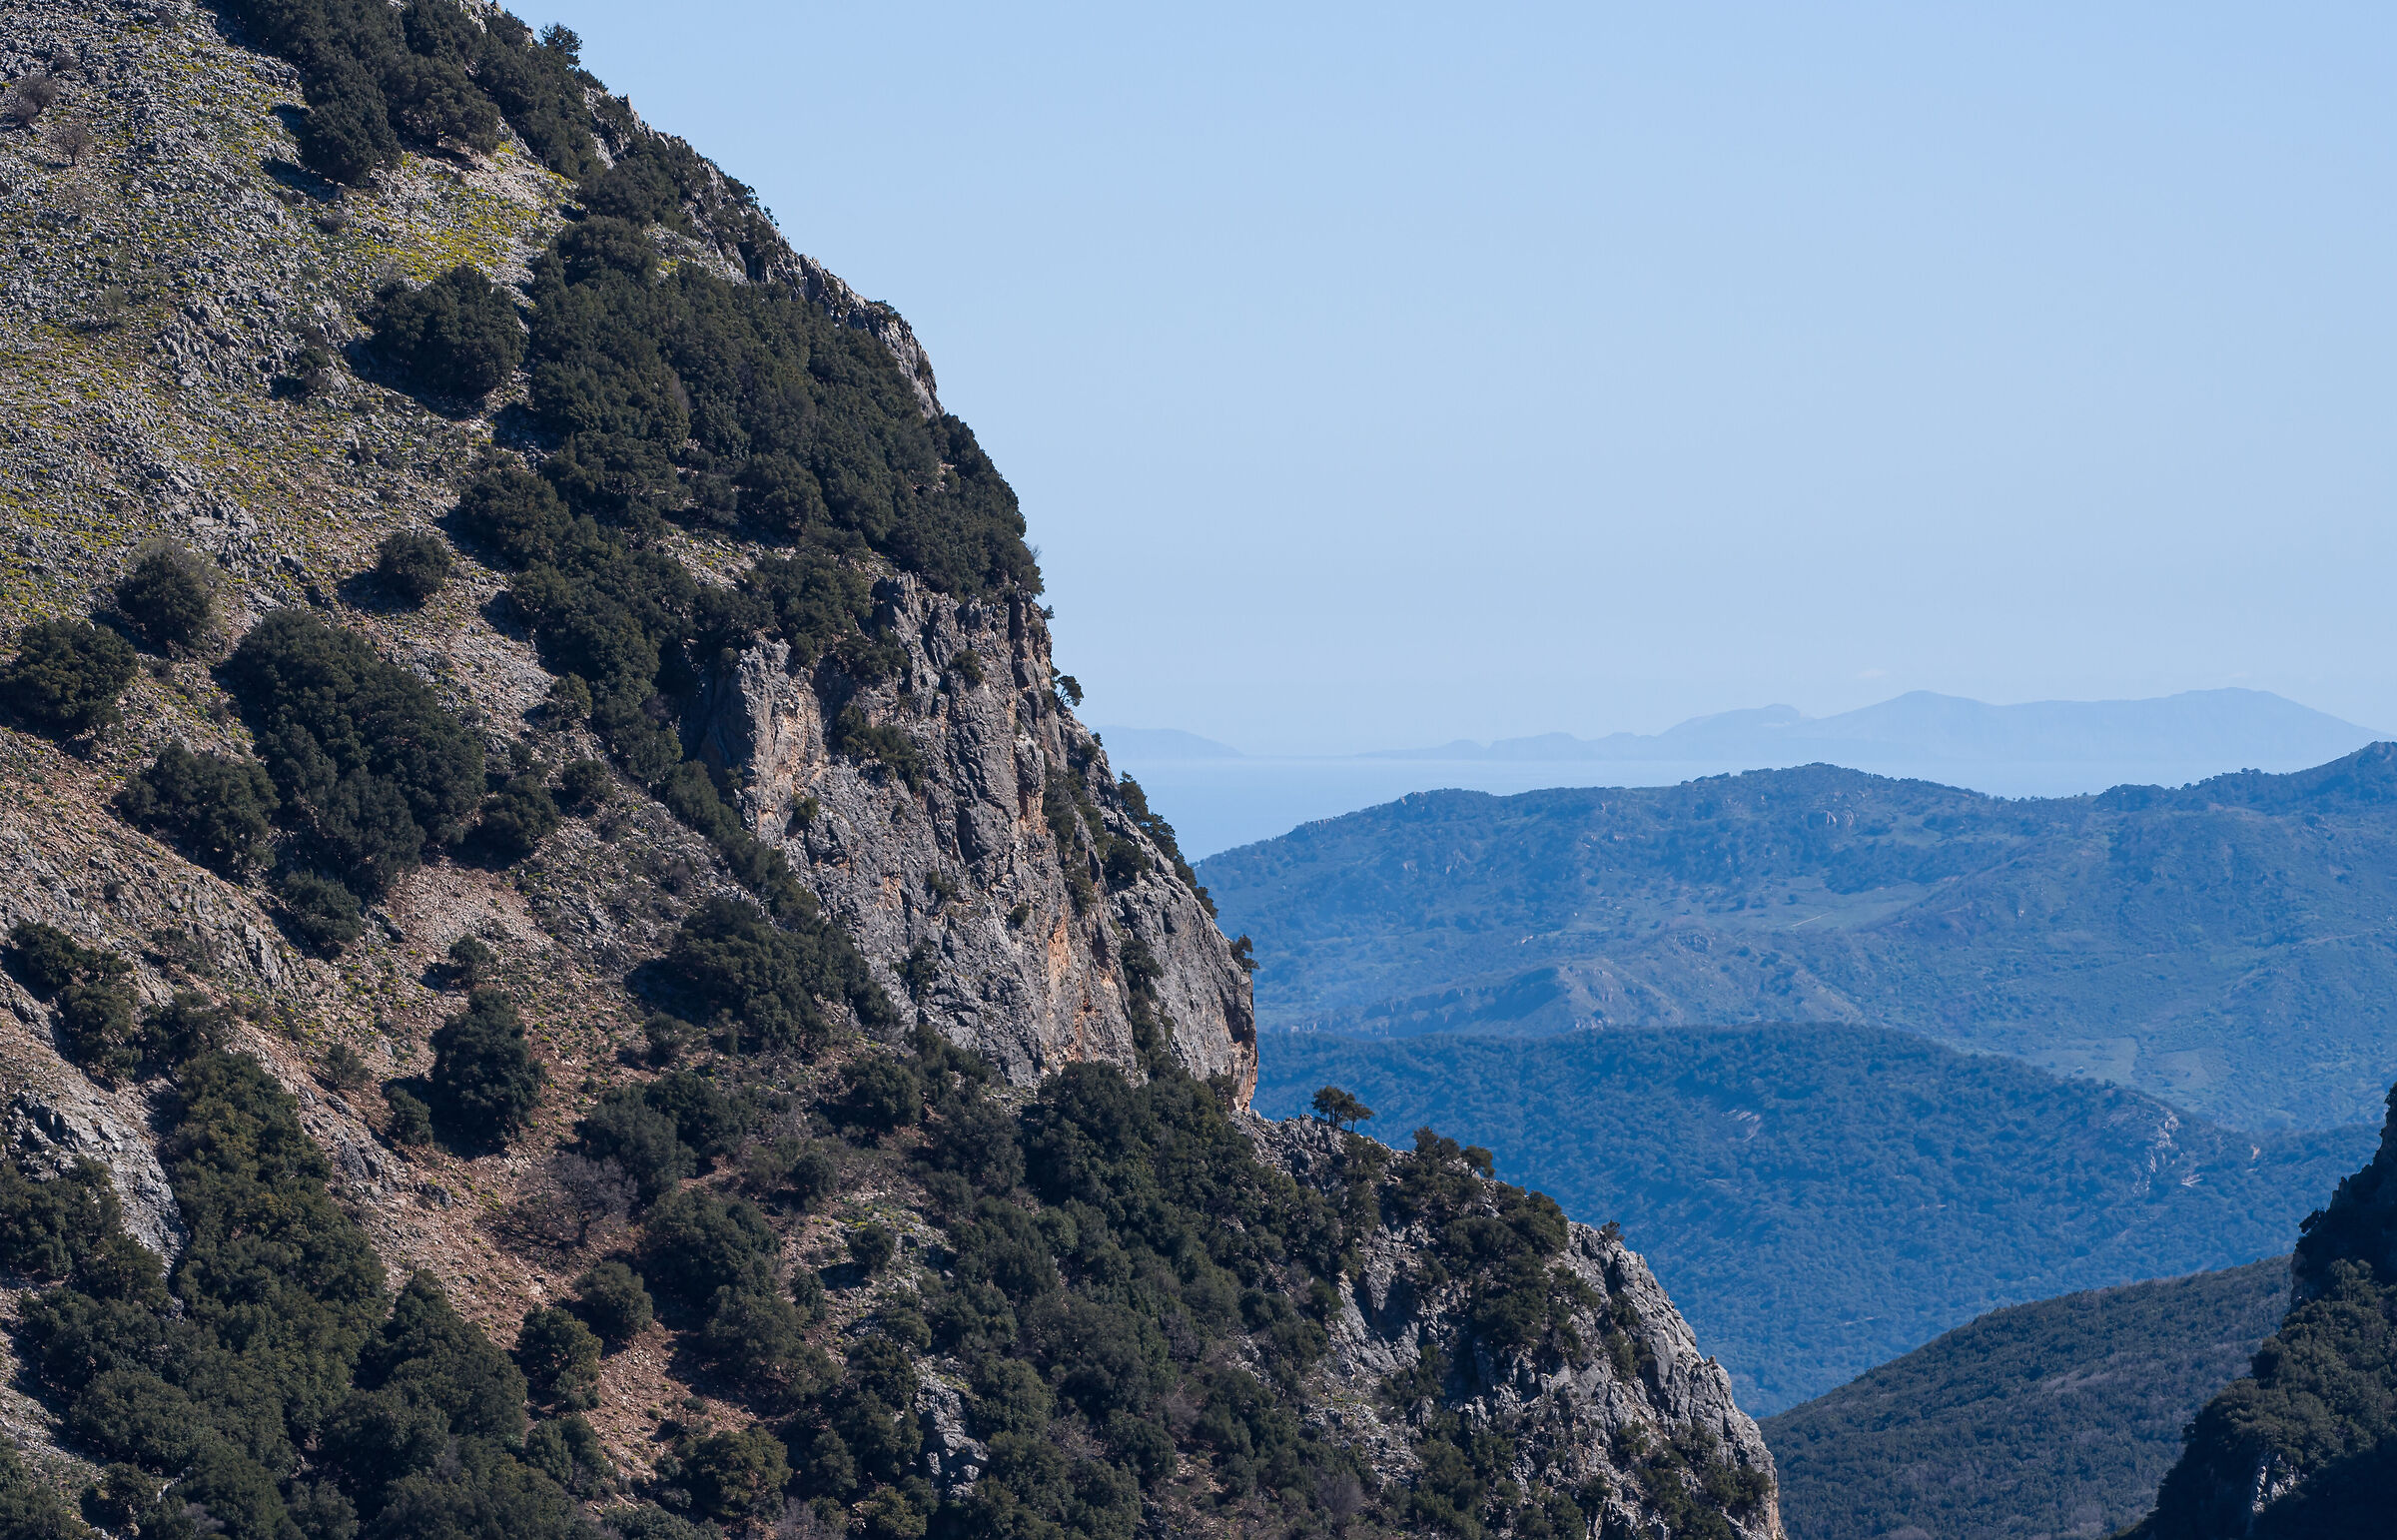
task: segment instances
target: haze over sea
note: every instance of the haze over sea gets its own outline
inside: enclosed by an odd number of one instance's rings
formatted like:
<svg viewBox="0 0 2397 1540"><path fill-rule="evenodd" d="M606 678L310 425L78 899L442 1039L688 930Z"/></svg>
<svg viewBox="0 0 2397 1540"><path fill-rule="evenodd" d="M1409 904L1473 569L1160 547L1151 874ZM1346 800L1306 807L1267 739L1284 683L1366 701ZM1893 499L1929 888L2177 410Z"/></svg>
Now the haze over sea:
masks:
<svg viewBox="0 0 2397 1540"><path fill-rule="evenodd" d="M1295 826L1438 788L1508 794L1555 787L1671 785L1706 776L1825 762L1896 778L1923 779L2008 798L2074 796L2125 784L2182 785L2243 768L2285 773L2323 763L2381 736L2373 731L2263 691L2224 688L2141 701L2043 702L1998 706L1920 691L1840 716L1808 718L1787 707L1720 713L1653 735L1619 733L1591 741L1563 735L1342 756L1259 756L1178 730L1111 727L1101 732L1116 771L1136 777L1194 859L1285 833Z"/></svg>

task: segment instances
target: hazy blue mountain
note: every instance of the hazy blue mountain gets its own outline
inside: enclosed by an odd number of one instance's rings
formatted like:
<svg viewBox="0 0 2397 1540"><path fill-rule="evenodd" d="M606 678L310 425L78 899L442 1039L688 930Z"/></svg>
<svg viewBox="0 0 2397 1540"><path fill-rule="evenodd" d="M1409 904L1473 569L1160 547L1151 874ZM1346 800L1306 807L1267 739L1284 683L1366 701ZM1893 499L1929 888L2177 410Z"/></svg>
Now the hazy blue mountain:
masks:
<svg viewBox="0 0 2397 1540"><path fill-rule="evenodd" d="M1446 788L1509 794L1544 788L1608 785L1665 785L1712 775L1821 762L1940 782L2010 798L2083 795L2121 784L2183 785L2240 768L2287 771L2323 762L2373 740L2372 732L2264 692L2216 689L2152 700L1995 705L1921 692L1839 716L1811 719L1784 705L1701 717L1654 736L1620 733L1593 740L1555 733L1488 744L1463 740L1433 748L1335 756L1252 755L1174 729L1108 728L1105 734L1113 768L1137 776L1194 857L1209 855L1422 790Z"/></svg>
<svg viewBox="0 0 2397 1540"><path fill-rule="evenodd" d="M1550 1192L1576 1219L1619 1222L1712 1351L1734 1372L1742 1405L1763 1414L1812 1398L1991 1309L2078 1289L2240 1263L2284 1250L2297 1222L2374 1144L2368 1127L2280 1137L2232 1134L2125 1089L2059 1079L2002 1057L1962 1055L1917 1037L1868 1027L1590 1031L1534 1041L1447 1037L1376 1041L1305 1035L1264 1038L1257 1108L1272 1117L1300 1112L1318 1086L1339 1084L1376 1111L1365 1131L1403 1148L1418 1125L1488 1147L1500 1175Z"/></svg>
<svg viewBox="0 0 2397 1540"><path fill-rule="evenodd" d="M2015 801L1821 766L1708 779L1668 788L1550 790L1503 798L1460 792L1422 793L1207 859L1199 866L1228 930L1253 938L1263 1026L1385 1036L1444 1030L1536 1034L1582 1027L1806 1020L1877 1023L2140 1088L2229 1125L2326 1127L2374 1120L2397 1069L2397 747L2382 744L2304 773L2228 775L2178 790L2132 787L2071 799Z"/></svg>
<svg viewBox="0 0 2397 1540"><path fill-rule="evenodd" d="M1371 757L1434 760L1529 760L1716 761L1740 769L1787 766L1815 761L1875 769L1885 762L2166 763L2211 762L2226 768L2296 769L2333 759L2375 740L2376 733L2266 691L2225 688L2141 700L2036 702L2001 706L1921 690L1872 706L1824 718L1808 718L1786 705L1702 716L1655 735L1620 733L1589 740L1558 733L1481 744L1459 741L1428 749L1385 752Z"/></svg>
<svg viewBox="0 0 2397 1540"><path fill-rule="evenodd" d="M1764 1424L1777 1467L1783 1516L1793 1540L1872 1540L1912 1532L1952 1540L2010 1540L2037 1535L2107 1534L2141 1519L2181 1448L2181 1429L2208 1399L2244 1372L2256 1347L2278 1324L2289 1297L2289 1259L2279 1255L2244 1266L2076 1293L1991 1312Z"/></svg>

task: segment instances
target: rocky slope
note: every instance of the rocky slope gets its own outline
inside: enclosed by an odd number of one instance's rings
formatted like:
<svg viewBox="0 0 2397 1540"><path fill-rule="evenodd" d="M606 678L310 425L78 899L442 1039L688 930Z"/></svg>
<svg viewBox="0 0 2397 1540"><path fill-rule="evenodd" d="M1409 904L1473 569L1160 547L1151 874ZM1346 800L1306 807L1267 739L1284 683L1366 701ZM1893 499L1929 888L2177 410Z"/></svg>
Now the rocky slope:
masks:
<svg viewBox="0 0 2397 1540"><path fill-rule="evenodd" d="M147 657L124 695L122 724L82 738L0 729L0 931L36 921L125 960L141 1008L190 991L238 1013L234 1042L293 1093L341 1203L398 1281L420 1270L500 1344L596 1258L626 1252L625 1214L564 1226L552 1153L609 1087L643 1081L653 965L704 900L744 895L721 850L628 777L513 865L454 851L403 875L368 909L364 934L329 959L292 940L263 880L229 881L130 827L116 809L127 778L170 743L246 757L257 748L218 668L251 624L287 606L316 611L429 683L497 765L609 758L611 744L545 704L554 686L508 577L465 538L450 582L418 608L397 602L366 572L394 530L450 529L459 490L495 450L537 465L558 446L530 409L522 373L470 404L412 391L370 344L376 292L469 264L505 286L527 281L579 195L504 124L491 151L421 146L346 188L301 169L302 74L215 12L173 0L7 0L0 4L0 76L48 79L55 104L0 120L0 210L17 256L0 294L1 624L110 611L110 594L146 541L175 541L217 572L220 624L198 647ZM702 660L682 699L651 701L732 802L745 832L780 853L898 1010L880 1025L827 1001L841 1040L813 1058L702 1057L752 1112L751 1144L826 1130L822 1110L857 1056L906 1047L918 1024L996 1068L1008 1110L1069 1064L1110 1065L1132 1080L1186 1073L1242 1110L1256 1077L1249 984L1170 844L1057 693L1046 612L1026 588L965 596L861 555L882 665L862 672L766 638ZM1463 1277L1435 1286L1434 1236L1420 1219L1366 1223L1360 1270L1318 1308L1333 1346L1316 1364L1307 1418L1334 1446L1365 1450L1376 1481L1361 1523L1411 1531L1429 1523L1409 1501L1440 1428L1504 1431L1514 1486L1484 1484L1461 1524L1542 1533L1516 1488L1572 1491L1609 1534L1777 1534L1769 1456L1643 1265L1613 1237L1572 1229L1560 1262L1605 1304L1565 1322L1570 1340L1622 1342L1620 1354L1478 1350ZM0 980L0 1055L14 1158L37 1178L90 1155L107 1166L135 1238L173 1259L185 1230L155 1148L164 1079L94 1080L61 1055L55 1007L17 975ZM526 1130L498 1152L403 1142L382 1097L327 1068L338 1049L394 1082L428 1069L432 1032L462 1004L443 959L464 938L492 949L488 983L513 999L549 1087ZM871 1280L841 1277L809 1339L838 1358L954 1259L936 1191L906 1135L841 1148L838 1189L774 1226L775 1268L799 1281L873 1223L898 1234L903 1261ZM710 167L669 224L645 232L666 264L793 291L885 351L928 419L941 412L929 362L902 320L790 250ZM660 1324L605 1358L587 1415L635 1494L668 1490L692 1429L750 1427L761 1413ZM991 1445L959 1399L968 1364L923 1358L911 1468L961 1492ZM1249 1521L1172 1406L1186 1480L1147 1499L1152 1532L1231 1532ZM730 585L762 550L739 532L668 520L641 536L709 588ZM11 1391L0 1424L71 1492L92 1468L51 1407ZM1322 1131L1252 1124L1258 1150L1303 1178L1344 1157ZM586 98L601 157L622 159L653 136L595 86ZM1402 1405L1386 1383L1425 1364L1428 1343L1449 1365ZM1357 1505L1300 1491L1295 1510L1349 1521ZM728 1193L746 1179L729 1150L702 1181ZM886 1486L847 1523L899 1523ZM862 723L884 750L860 754L841 723ZM772 1522L774 1513L722 1508L727 1526ZM822 1496L784 1528L831 1522ZM12 1312L41 1289L7 1277Z"/></svg>

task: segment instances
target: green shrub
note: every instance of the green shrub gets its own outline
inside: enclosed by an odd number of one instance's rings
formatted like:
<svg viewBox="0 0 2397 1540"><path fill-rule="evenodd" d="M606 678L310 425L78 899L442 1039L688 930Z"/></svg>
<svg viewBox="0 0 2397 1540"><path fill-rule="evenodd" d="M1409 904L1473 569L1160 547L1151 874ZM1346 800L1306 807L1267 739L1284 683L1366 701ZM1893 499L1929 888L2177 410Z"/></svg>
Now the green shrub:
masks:
<svg viewBox="0 0 2397 1540"><path fill-rule="evenodd" d="M653 1064L664 1066L674 1064L700 1040L702 1034L689 1023L665 1013L653 1013L644 1020L642 1031L647 1058Z"/></svg>
<svg viewBox="0 0 2397 1540"><path fill-rule="evenodd" d="M115 591L119 609L145 641L158 650L189 647L206 635L214 620L216 584L213 572L191 551L164 541L148 544Z"/></svg>
<svg viewBox="0 0 2397 1540"><path fill-rule="evenodd" d="M460 498L457 509L458 523L477 539L492 547L499 564L510 568L557 564L562 546L574 528L573 518L551 484L507 457L497 457L484 464Z"/></svg>
<svg viewBox="0 0 2397 1540"><path fill-rule="evenodd" d="M561 818L538 770L528 770L511 777L500 792L484 800L477 833L485 846L505 865L532 855L538 844L557 828Z"/></svg>
<svg viewBox="0 0 2397 1540"><path fill-rule="evenodd" d="M7 940L10 968L38 998L49 1000L76 983L100 983L121 979L131 972L131 965L116 955L81 945L65 932L44 923L26 921L14 925Z"/></svg>
<svg viewBox="0 0 2397 1540"><path fill-rule="evenodd" d="M691 1313L708 1304L720 1286L753 1293L771 1290L779 1241L756 1206L740 1199L725 1199L701 1187L686 1187L662 1201L649 1213L636 1251L641 1275L659 1299Z"/></svg>
<svg viewBox="0 0 2397 1540"><path fill-rule="evenodd" d="M245 1443L278 1460L343 1396L359 1347L387 1309L382 1268L365 1236L326 1192L329 1166L299 1122L297 1103L251 1059L219 1053L202 1055L180 1068L164 1107L162 1155L190 1237L172 1278L190 1333L179 1353L176 1382L222 1426L239 1426ZM255 1366L237 1372L234 1354Z"/></svg>
<svg viewBox="0 0 2397 1540"><path fill-rule="evenodd" d="M681 1142L674 1120L648 1103L639 1087L612 1088L576 1125L576 1147L588 1159L614 1161L635 1184L642 1203L653 1202L695 1170L694 1153Z"/></svg>
<svg viewBox="0 0 2397 1540"><path fill-rule="evenodd" d="M481 93L455 59L411 56L397 57L386 68L381 82L391 120L403 136L428 145L452 140L485 155L497 148L500 117L497 107ZM435 7L419 6L410 9L424 11Z"/></svg>
<svg viewBox="0 0 2397 1540"><path fill-rule="evenodd" d="M360 1393L397 1389L411 1404L438 1409L452 1434L512 1441L521 1437L525 1426L526 1380L510 1359L452 1307L436 1281L420 1271L399 1292L379 1333L367 1343L358 1358L356 1381Z"/></svg>
<svg viewBox="0 0 2397 1540"><path fill-rule="evenodd" d="M425 847L454 841L479 800L483 777L481 744L424 682L381 657L369 642L302 610L282 610L265 617L245 636L226 668L282 798L281 818L310 839L331 870L341 871L356 891L371 897L419 860Z"/></svg>
<svg viewBox="0 0 2397 1540"><path fill-rule="evenodd" d="M336 956L363 934L363 910L357 897L343 885L313 872L298 870L287 872L276 885L283 915L292 932L313 951L325 957Z"/></svg>
<svg viewBox="0 0 2397 1540"><path fill-rule="evenodd" d="M206 751L196 753L172 742L127 782L120 803L129 820L179 848L197 863L235 881L267 861L279 797L263 765Z"/></svg>
<svg viewBox="0 0 2397 1540"><path fill-rule="evenodd" d="M824 1359L804 1341L805 1320L792 1301L773 1291L726 1286L716 1289L698 1339L699 1350L718 1371L753 1395L770 1396L810 1380Z"/></svg>
<svg viewBox="0 0 2397 1540"><path fill-rule="evenodd" d="M573 1495L590 1501L602 1497L614 1489L616 1472L597 1433L581 1415L570 1415L537 1423L526 1437L523 1460Z"/></svg>
<svg viewBox="0 0 2397 1540"><path fill-rule="evenodd" d="M860 708L853 705L844 707L835 718L828 736L833 752L885 765L900 777L911 791L922 791L926 770L923 758L912 738L896 725L870 723Z"/></svg>
<svg viewBox="0 0 2397 1540"><path fill-rule="evenodd" d="M323 1063L322 1074L326 1084L341 1092L357 1091L372 1083L372 1074L364 1057L347 1044L337 1043L327 1050Z"/></svg>
<svg viewBox="0 0 2397 1540"><path fill-rule="evenodd" d="M844 1092L827 1108L837 1123L875 1139L899 1128L913 1125L921 1115L924 1097L922 1084L904 1062L889 1054L875 1053L862 1056L846 1067Z"/></svg>
<svg viewBox="0 0 2397 1540"><path fill-rule="evenodd" d="M57 1037L64 1056L104 1082L114 1083L130 1076L141 1060L136 1042L135 1003L128 989L111 982L71 985L59 995L55 1004Z"/></svg>
<svg viewBox="0 0 2397 1540"><path fill-rule="evenodd" d="M390 1111L389 1136L393 1143L404 1147L419 1147L430 1143L434 1134L429 1107L423 1100L404 1087L395 1083L385 1086L385 1098Z"/></svg>
<svg viewBox="0 0 2397 1540"><path fill-rule="evenodd" d="M63 1278L99 1246L120 1222L120 1205L105 1167L88 1157L79 1157L64 1174L41 1180L30 1179L15 1160L0 1156L0 1267L48 1280Z"/></svg>
<svg viewBox="0 0 2397 1540"><path fill-rule="evenodd" d="M321 72L309 81L306 91L308 109L301 134L303 162L312 170L334 181L355 185L400 158L400 145L378 88L356 64L342 70Z"/></svg>
<svg viewBox="0 0 2397 1540"><path fill-rule="evenodd" d="M934 1169L956 1173L977 1188L994 1193L1010 1192L1024 1177L1025 1166L1015 1118L995 1104L973 1096L946 1108L931 1129L921 1158Z"/></svg>
<svg viewBox="0 0 2397 1540"><path fill-rule="evenodd" d="M725 1094L711 1076L686 1069L661 1077L642 1090L646 1103L671 1119L681 1142L689 1147L700 1159L711 1161L731 1152L740 1140L745 1120L741 1106Z"/></svg>
<svg viewBox="0 0 2397 1540"><path fill-rule="evenodd" d="M607 1343L621 1345L646 1330L653 1317L653 1305L639 1275L620 1261L603 1261L592 1266L576 1280L576 1309L596 1333Z"/></svg>
<svg viewBox="0 0 2397 1540"><path fill-rule="evenodd" d="M112 725L118 718L117 701L135 673L135 650L122 636L84 620L60 618L33 622L19 630L17 655L0 675L0 697L21 719L40 729L69 736Z"/></svg>
<svg viewBox="0 0 2397 1540"><path fill-rule="evenodd" d="M812 1209L833 1190L838 1177L838 1164L832 1154L815 1141L792 1135L752 1145L743 1159L743 1175L751 1188L770 1201L805 1212Z"/></svg>
<svg viewBox="0 0 2397 1540"><path fill-rule="evenodd" d="M428 1078L429 1103L434 1116L455 1139L478 1145L505 1143L525 1125L539 1097L544 1074L529 1053L521 1024L511 1000L497 990L479 987L469 993L466 1011L447 1019L430 1037L435 1062Z"/></svg>
<svg viewBox="0 0 2397 1540"><path fill-rule="evenodd" d="M601 1349L600 1339L564 1308L552 1307L529 1309L521 1323L514 1356L533 1395L544 1403L574 1407L593 1405L592 1391L597 1382Z"/></svg>
<svg viewBox="0 0 2397 1540"><path fill-rule="evenodd" d="M447 545L432 533L408 529L391 534L379 545L375 573L382 585L415 605L421 605L447 584L453 564Z"/></svg>
<svg viewBox="0 0 2397 1540"><path fill-rule="evenodd" d="M235 1027L231 1010L211 1004L205 996L184 990L175 994L166 1005L155 1008L143 1016L140 1039L144 1059L160 1069L172 1069L200 1056L224 1052L230 1045Z"/></svg>
<svg viewBox="0 0 2397 1540"><path fill-rule="evenodd" d="M69 1510L59 1494L27 1468L10 1442L0 1439L0 1540L98 1540L94 1533Z"/></svg>
<svg viewBox="0 0 2397 1540"><path fill-rule="evenodd" d="M847 997L853 1006L878 995L853 947L828 926L807 935L776 927L755 905L717 897L706 902L683 921L661 964L661 974L712 1016L721 1013L743 1051L780 1050L814 1051L828 1040L830 1028L817 999Z"/></svg>
<svg viewBox="0 0 2397 1540"><path fill-rule="evenodd" d="M131 965L118 956L82 946L64 932L38 922L20 922L9 935L11 967L35 994L54 1003L56 1034L62 1054L100 1079L113 1082L131 1075L141 1058L134 1020L134 1000L125 982Z"/></svg>
<svg viewBox="0 0 2397 1540"><path fill-rule="evenodd" d="M509 377L524 356L524 335L508 295L470 265L462 264L420 288L386 291L375 324L374 345L419 385L444 394L480 397Z"/></svg>
<svg viewBox="0 0 2397 1540"><path fill-rule="evenodd" d="M787 1291L793 1305L803 1319L811 1323L822 1318L827 1307L827 1294L820 1275L815 1269L803 1267L795 1271Z"/></svg>
<svg viewBox="0 0 2397 1540"><path fill-rule="evenodd" d="M559 776L560 791L567 805L579 811L588 811L603 805L613 797L614 778L602 761L585 758L570 761L561 770Z"/></svg>
<svg viewBox="0 0 2397 1540"><path fill-rule="evenodd" d="M896 1252L896 1239L889 1228L879 1223L870 1222L849 1231L845 1238L847 1248L854 1262L869 1276L880 1272Z"/></svg>
<svg viewBox="0 0 2397 1540"><path fill-rule="evenodd" d="M444 955L448 977L455 984L470 987L489 982L494 975L499 961L497 953L479 938L466 934L454 940Z"/></svg>
<svg viewBox="0 0 2397 1540"><path fill-rule="evenodd" d="M680 1487L688 1494L693 1511L712 1521L735 1523L779 1510L790 1474L782 1442L764 1429L754 1426L740 1430L713 1433L695 1442L677 1457Z"/></svg>

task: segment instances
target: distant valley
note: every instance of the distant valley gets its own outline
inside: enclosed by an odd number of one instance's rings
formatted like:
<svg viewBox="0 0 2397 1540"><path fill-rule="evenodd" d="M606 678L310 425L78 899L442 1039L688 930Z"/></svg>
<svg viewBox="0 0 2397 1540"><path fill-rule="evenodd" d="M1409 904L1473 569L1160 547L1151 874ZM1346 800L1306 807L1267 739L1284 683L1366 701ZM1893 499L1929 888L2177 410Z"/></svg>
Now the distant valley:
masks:
<svg viewBox="0 0 2397 1540"><path fill-rule="evenodd" d="M1254 938L1259 1019L1264 1028L1389 1037L1437 1031L1537 1035L1579 1028L1802 1021L1882 1024L2074 1075L2123 1083L2234 1128L2324 1128L2375 1121L2397 1066L2397 750L2383 744L2298 774L2229 774L2185 789L2123 788L2086 798L2009 802L1942 786L1814 765L1655 788L1550 790L1503 798L1468 792L1422 793L1205 860L1198 867L1229 932Z"/></svg>
<svg viewBox="0 0 2397 1540"><path fill-rule="evenodd" d="M1317 1034L1266 1037L1255 1107L1270 1117L1300 1113L1318 1086L1340 1085L1375 1111L1367 1132L1403 1149L1418 1125L1488 1147L1501 1176L1540 1187L1585 1223L1619 1222L1696 1328L1700 1345L1732 1369L1742 1405L1763 1415L1814 1397L1991 1309L2074 1290L2239 1263L2285 1251L2300 1219L2374 1147L2371 1128L2252 1138L2199 1122L2128 1090L2061 1080L2001 1057L1961 1055L1915 1036L1860 1026L1711 1029L1642 1028L1544 1038L1424 1037L1375 1042Z"/></svg>
<svg viewBox="0 0 2397 1540"><path fill-rule="evenodd" d="M2077 1293L1992 1312L1819 1398L1764 1422L1780 1476L1784 1519L1798 1540L1875 1540L1912 1531L1963 1540L2038 1534L2110 1533L2144 1516L2180 1448L2182 1427L2211 1396L2244 1372L2258 1344L2278 1325L2289 1298L2289 1259L2279 1255L2239 1267Z"/></svg>

